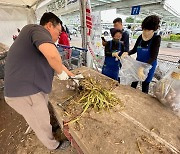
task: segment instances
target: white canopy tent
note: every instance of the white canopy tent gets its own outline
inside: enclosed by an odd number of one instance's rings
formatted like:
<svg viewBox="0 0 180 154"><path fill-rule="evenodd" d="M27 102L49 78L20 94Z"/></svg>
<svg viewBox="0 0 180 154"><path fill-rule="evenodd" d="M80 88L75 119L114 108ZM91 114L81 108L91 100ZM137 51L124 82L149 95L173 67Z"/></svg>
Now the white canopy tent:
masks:
<svg viewBox="0 0 180 154"><path fill-rule="evenodd" d="M16 34L17 34L17 28L19 28L21 29L24 25L32 23L36 23L36 19L35 10L38 5L42 0L41 1L39 0L0 0L0 42L9 46L11 45L13 41L12 36Z"/></svg>
<svg viewBox="0 0 180 154"><path fill-rule="evenodd" d="M44 12L48 11L47 6L49 3L47 2L54 2L52 3L56 2L52 0L0 0L0 42L9 46L13 43L13 41L12 36L17 34L17 28L21 29L24 25L33 23L37 23L37 22L40 18ZM75 10L79 10L81 7L81 3L78 3L85 0L77 0L77 1L76 5L73 4L74 0L56 0L60 9L52 11L56 14L59 15L67 13L69 13ZM64 5L63 3L64 3L68 4L68 8L66 7L64 8L60 5ZM38 6L43 6L39 8L38 7Z"/></svg>

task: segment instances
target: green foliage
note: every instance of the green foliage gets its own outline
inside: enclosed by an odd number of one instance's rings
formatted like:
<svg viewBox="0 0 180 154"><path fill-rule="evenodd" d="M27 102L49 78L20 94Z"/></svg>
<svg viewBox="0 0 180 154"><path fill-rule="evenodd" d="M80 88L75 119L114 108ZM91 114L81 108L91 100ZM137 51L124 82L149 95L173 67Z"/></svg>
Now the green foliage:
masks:
<svg viewBox="0 0 180 154"><path fill-rule="evenodd" d="M140 35L133 35L133 39L137 39L139 36Z"/></svg>
<svg viewBox="0 0 180 154"><path fill-rule="evenodd" d="M136 20L136 23L142 23L142 20Z"/></svg>
<svg viewBox="0 0 180 154"><path fill-rule="evenodd" d="M128 23L133 23L134 22L134 18L130 17L128 17L124 20Z"/></svg>
<svg viewBox="0 0 180 154"><path fill-rule="evenodd" d="M180 35L171 34L170 37L162 37L162 40L165 41L179 42L180 42Z"/></svg>
<svg viewBox="0 0 180 154"><path fill-rule="evenodd" d="M180 35L171 34L170 36L170 40L175 41L180 41Z"/></svg>

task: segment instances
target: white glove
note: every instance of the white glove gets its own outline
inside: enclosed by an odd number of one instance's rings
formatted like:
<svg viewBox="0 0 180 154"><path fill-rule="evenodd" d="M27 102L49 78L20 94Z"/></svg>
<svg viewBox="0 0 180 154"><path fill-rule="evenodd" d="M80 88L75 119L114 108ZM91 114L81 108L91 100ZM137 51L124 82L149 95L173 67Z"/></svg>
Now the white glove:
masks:
<svg viewBox="0 0 180 154"><path fill-rule="evenodd" d="M83 79L85 77L81 74L77 74L79 75L76 75L70 78L80 79Z"/></svg>
<svg viewBox="0 0 180 154"><path fill-rule="evenodd" d="M128 56L128 52L123 52L123 54L121 56L122 59Z"/></svg>
<svg viewBox="0 0 180 154"><path fill-rule="evenodd" d="M140 80L143 81L145 80L144 68L142 67L139 68L137 73Z"/></svg>
<svg viewBox="0 0 180 154"><path fill-rule="evenodd" d="M77 85L79 85L79 80L77 79L83 79L85 77L81 74L77 74L79 75L76 75L72 77L71 77ZM74 78L75 79L73 79L73 78Z"/></svg>
<svg viewBox="0 0 180 154"><path fill-rule="evenodd" d="M118 53L119 55L119 52L113 52L112 55L112 57L114 57L118 58L119 57Z"/></svg>
<svg viewBox="0 0 180 154"><path fill-rule="evenodd" d="M61 74L57 74L58 78L60 79L58 80L67 80L69 78L68 74L64 71L63 70Z"/></svg>

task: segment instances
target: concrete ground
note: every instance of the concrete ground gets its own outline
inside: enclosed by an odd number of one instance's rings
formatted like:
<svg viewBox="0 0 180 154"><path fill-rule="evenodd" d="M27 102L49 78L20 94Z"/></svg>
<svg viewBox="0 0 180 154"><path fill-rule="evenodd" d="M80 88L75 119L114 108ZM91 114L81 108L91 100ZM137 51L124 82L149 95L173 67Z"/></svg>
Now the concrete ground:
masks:
<svg viewBox="0 0 180 154"><path fill-rule="evenodd" d="M167 45L167 44L170 42L164 41L162 41L161 43L160 50L159 54L163 54L168 55L179 56L180 58L180 42L171 42L170 43L172 43L172 48L168 48ZM72 38L71 43L70 41L71 46L82 47L82 41L80 35L78 37L74 36L72 36ZM136 40L134 39L130 47L130 49L132 49L134 45Z"/></svg>

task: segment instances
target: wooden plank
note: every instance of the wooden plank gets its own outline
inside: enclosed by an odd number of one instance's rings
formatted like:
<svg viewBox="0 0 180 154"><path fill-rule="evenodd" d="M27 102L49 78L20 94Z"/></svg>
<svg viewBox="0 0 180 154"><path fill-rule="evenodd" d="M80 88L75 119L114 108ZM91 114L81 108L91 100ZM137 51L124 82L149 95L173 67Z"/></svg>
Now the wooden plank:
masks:
<svg viewBox="0 0 180 154"><path fill-rule="evenodd" d="M70 134L85 154L94 154L135 153L140 153L141 150L144 153L160 153L159 149L166 153L171 153L171 151L177 154L180 150L180 119L176 116L169 110L163 106L155 99L150 96L143 93L138 90L133 89L127 86L117 86L117 82L110 79L97 72L85 67L74 70L76 74L81 72L84 76L88 76L95 77L105 87L109 89L113 87L114 89L113 91L120 100L126 105L122 112L118 107L114 108L111 112L94 113L93 111L84 115L82 119L77 123L69 124L69 130ZM52 92L50 96L50 102L55 112L57 119L63 127L63 121L66 121L66 116L64 110L57 106L57 103L62 102L69 97L75 93L66 88L67 81L62 82L55 78L53 84L53 88ZM163 143L163 145L160 149L161 144L159 143Z"/></svg>
<svg viewBox="0 0 180 154"><path fill-rule="evenodd" d="M145 94L142 94L142 92L138 90L136 90L130 87L120 85L120 86L113 90L116 94L116 96L124 102L126 107L124 110L125 113L140 123L146 128L149 130L151 130L163 139L167 141L170 144L177 148L180 152L180 119L168 108L163 105L153 97L149 95Z"/></svg>

